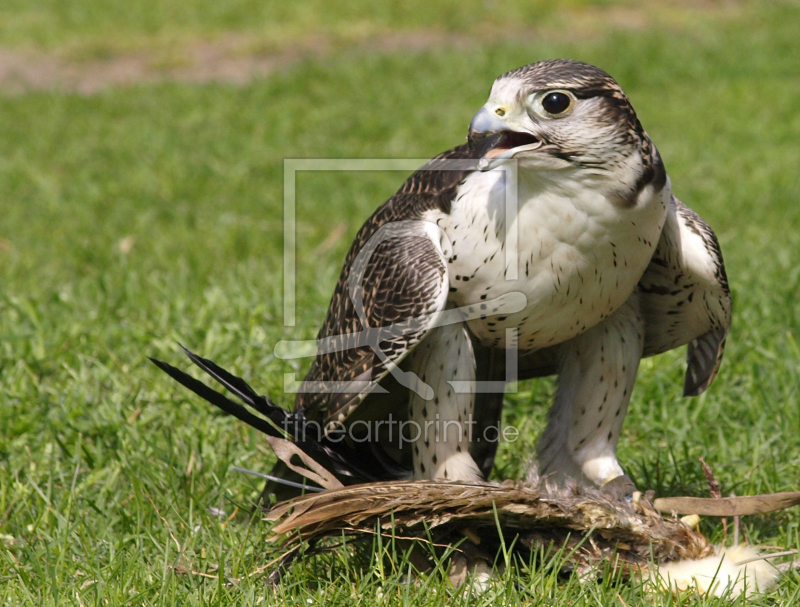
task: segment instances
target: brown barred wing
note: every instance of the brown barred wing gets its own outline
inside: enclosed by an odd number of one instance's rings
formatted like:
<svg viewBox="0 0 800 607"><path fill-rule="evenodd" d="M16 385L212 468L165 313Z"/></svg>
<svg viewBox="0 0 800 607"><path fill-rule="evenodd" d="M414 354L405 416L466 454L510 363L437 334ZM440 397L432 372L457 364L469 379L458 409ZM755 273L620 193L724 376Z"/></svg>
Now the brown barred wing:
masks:
<svg viewBox="0 0 800 607"><path fill-rule="evenodd" d="M304 382L296 406L305 411L306 417L329 424L344 421L370 393L383 391L379 383L390 371L398 377L405 374L397 366L434 324L445 306L448 292L447 264L443 255L437 227L420 219L406 219L381 223L377 228L370 222L362 228L351 250L340 281L335 290L326 321L318 337L318 353Z"/></svg>
<svg viewBox="0 0 800 607"><path fill-rule="evenodd" d="M396 367L416 344L421 341L445 306L449 285L446 262L442 250L442 234L437 225L421 220L427 211L438 210L447 213L459 186L471 171L470 158L473 153L465 144L443 152L410 176L394 196L381 206L360 229L348 254L330 304L327 316L317 338L317 355L297 397L295 407L304 412L307 418L328 424L343 421L373 392L384 392L381 382L390 372L399 380L405 374Z"/></svg>

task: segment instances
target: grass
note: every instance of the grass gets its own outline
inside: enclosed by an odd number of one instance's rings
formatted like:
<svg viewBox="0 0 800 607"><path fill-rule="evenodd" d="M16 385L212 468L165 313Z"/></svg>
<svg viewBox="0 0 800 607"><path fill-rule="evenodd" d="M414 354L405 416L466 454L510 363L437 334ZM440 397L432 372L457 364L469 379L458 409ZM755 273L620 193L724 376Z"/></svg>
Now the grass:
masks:
<svg viewBox="0 0 800 607"><path fill-rule="evenodd" d="M736 13L741 1L728 6L711 4L696 6L690 0L682 2L676 10L675 3L664 0L649 0L645 11L633 0L571 0L556 4L542 0L512 0L505 2L477 0L440 0L434 3L423 0L392 0L380 3L362 0L284 2L280 0L131 0L125 3L106 0L5 0L0 8L0 46L26 49L55 51L74 59L101 59L132 51L159 52L162 61L179 60L182 47L188 44L225 38L234 51L256 50L269 53L298 47L341 46L372 40L390 32L438 31L454 34L472 34L489 40L514 32L546 37L555 31L566 38L579 27L595 31L609 23L638 23L644 15L679 22L705 12Z"/></svg>
<svg viewBox="0 0 800 607"><path fill-rule="evenodd" d="M435 4L421 0L387 2L378 4L364 0L349 0L334 4L320 0L290 3L273 0L193 0L183 1L132 0L124 3L94 0L64 3L57 0L7 0L0 11L0 44L13 46L55 48L65 45L101 55L128 48L147 48L153 41L194 40L233 33L258 34L267 45L278 46L301 37L329 36L342 41L362 39L388 30L428 28L433 24L448 31L475 30L485 25L500 26L521 22L536 23L558 12L551 3L514 1L505 6L486 7L480 0L445 0ZM570 0L568 7L603 5L608 2L587 0Z"/></svg>
<svg viewBox="0 0 800 607"><path fill-rule="evenodd" d="M282 159L296 157L427 157L461 141L493 78L506 69L545 57L570 56L602 65L621 82L666 161L676 194L710 221L720 237L734 294L734 327L718 382L706 396L681 400L682 352L669 353L643 362L619 455L638 483L663 495L706 492L697 456L712 464L725 492L741 494L798 489L800 474L800 205L800 113L800 60L795 34L800 11L794 3L751 5L737 18L710 17L676 29L617 31L590 40L536 41L388 55L335 55L242 87L175 84L143 85L89 97L41 92L0 100L0 476L0 602L11 604L254 604L458 604L466 600L433 575L416 587L402 582L408 566L395 545L356 547L296 563L276 592L266 589L265 525L249 514L260 484L231 471L232 464L265 470L272 462L259 435L190 397L146 362L150 354L178 363L176 339L230 368L288 407L292 398L281 393L283 373L299 369L271 355L275 341L315 335L351 237L371 210L397 188L404 176L395 173L307 174L298 183L298 327L282 328ZM649 597L637 586L612 579L596 584L555 577L553 566L520 564L502 576L497 589L474 604L678 604L671 597ZM522 437L501 449L496 478L516 477L544 421L553 383L541 380L507 397L507 422L520 426ZM30 17L35 6L57 41L88 40L104 27L136 30L117 6L78 4L89 15L75 26L48 3L4 5L3 24ZM800 516L796 510L744 520L750 540L800 549ZM150 18L172 23L160 10L191 11L199 17L176 22L192 32L239 27L197 1L182 8L166 3ZM789 574L775 592L747 604L790 604L800 598L800 575ZM707 521L704 531L721 540L721 526ZM681 604L718 604L712 600L688 599Z"/></svg>

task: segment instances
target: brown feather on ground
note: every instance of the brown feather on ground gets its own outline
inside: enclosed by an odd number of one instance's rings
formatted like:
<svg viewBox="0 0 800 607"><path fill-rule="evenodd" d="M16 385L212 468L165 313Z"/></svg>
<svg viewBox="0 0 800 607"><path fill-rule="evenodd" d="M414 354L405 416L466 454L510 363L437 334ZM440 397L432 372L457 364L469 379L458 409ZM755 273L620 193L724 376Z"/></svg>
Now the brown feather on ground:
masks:
<svg viewBox="0 0 800 607"><path fill-rule="evenodd" d="M677 513L726 516L769 512L800 504L800 492L729 498L706 498L678 497L653 499L652 493L635 492L629 502L603 490L572 484L557 489L536 475L524 482L392 481L342 486L320 465L301 451L304 468L292 466L299 473L329 489L275 504L265 519L275 523L269 541L291 556L303 545L318 545L318 540L343 534L361 536L379 533L405 539L420 539L441 546L460 544L465 537L471 541L455 549L460 553L476 546L496 546L507 538L518 550L564 550L563 570L575 569L582 574L599 575L607 563L626 576L637 574L664 586L658 568L675 565L673 573L685 576L679 583L687 589L698 572L689 562L705 563L713 575L702 582L703 592L716 592L721 586L737 584L743 572L733 558L748 547L734 546L729 550L711 545L703 535L677 517ZM280 459L289 464L300 450L284 439L270 438L270 444ZM713 573L727 557L726 584L715 584ZM763 585L775 581L769 570L758 574ZM752 558L771 558L763 555Z"/></svg>
<svg viewBox="0 0 800 607"><path fill-rule="evenodd" d="M350 534L373 534L378 529L413 537L426 538L428 530L435 541L462 535L465 528L480 538L497 539L498 522L504 534L518 535L524 548L533 549L542 544L575 548L570 557L571 564L580 569L593 566L615 554L624 572L640 568L653 560L660 561L701 558L713 554L713 548L703 535L674 518L663 518L652 506L647 498L638 494L633 503L611 500L598 490L574 486L564 489L555 489L543 484L521 483L472 483L429 481L400 481L357 485L301 497L277 505L268 513L267 520L275 522L270 540L288 550L305 541L340 535L344 531ZM583 541L588 534L593 541Z"/></svg>

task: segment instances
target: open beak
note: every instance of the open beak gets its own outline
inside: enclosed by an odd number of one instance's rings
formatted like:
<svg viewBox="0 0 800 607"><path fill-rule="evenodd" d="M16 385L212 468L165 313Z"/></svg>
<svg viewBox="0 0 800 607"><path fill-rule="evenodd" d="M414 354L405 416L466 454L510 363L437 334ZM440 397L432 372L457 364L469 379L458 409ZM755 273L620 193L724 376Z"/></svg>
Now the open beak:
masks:
<svg viewBox="0 0 800 607"><path fill-rule="evenodd" d="M501 161L512 157L517 153L536 149L542 145L542 141L528 131L510 125L497 115L486 107L482 107L473 118L470 124L468 138L469 144L476 157L481 158L479 165L479 170L487 170L497 165Z"/></svg>

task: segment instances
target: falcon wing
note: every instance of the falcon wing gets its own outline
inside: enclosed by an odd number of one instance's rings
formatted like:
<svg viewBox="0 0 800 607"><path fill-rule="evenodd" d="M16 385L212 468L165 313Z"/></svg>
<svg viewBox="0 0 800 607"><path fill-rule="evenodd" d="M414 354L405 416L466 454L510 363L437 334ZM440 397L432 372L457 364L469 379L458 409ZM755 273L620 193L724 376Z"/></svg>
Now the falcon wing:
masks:
<svg viewBox="0 0 800 607"><path fill-rule="evenodd" d="M673 196L659 243L648 268L640 281L637 293L645 319L646 328L643 357L652 356L688 343L687 366L684 387L684 396L694 396L703 392L712 382L720 365L731 320L731 298L721 252L716 236L702 218ZM560 345L519 355L519 379L547 376L556 373Z"/></svg>
<svg viewBox="0 0 800 607"><path fill-rule="evenodd" d="M447 264L442 249L441 232L437 225L422 220L426 211L437 209L447 211L458 185L466 176L466 170L436 170L437 161L467 157L468 149L463 145L440 155L410 177L396 194L385 203L361 228L348 254L325 321L317 337L318 352L294 405L305 412L307 418L319 420L325 424L344 421L370 393L383 391L380 382L390 373L397 376L405 373L397 365L426 335L444 309L449 290Z"/></svg>
<svg viewBox="0 0 800 607"><path fill-rule="evenodd" d="M706 390L718 371L731 321L731 297L721 251L715 234L702 218L673 196L659 244L639 285L642 308L646 322L644 356L654 355L688 343L687 366L684 388L684 396L695 396Z"/></svg>

